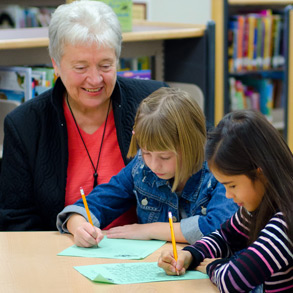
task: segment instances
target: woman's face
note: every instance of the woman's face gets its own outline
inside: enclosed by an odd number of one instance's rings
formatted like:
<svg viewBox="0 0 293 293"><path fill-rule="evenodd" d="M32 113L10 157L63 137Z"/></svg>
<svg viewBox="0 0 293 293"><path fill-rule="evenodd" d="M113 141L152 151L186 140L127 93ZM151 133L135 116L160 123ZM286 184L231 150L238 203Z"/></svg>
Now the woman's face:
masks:
<svg viewBox="0 0 293 293"><path fill-rule="evenodd" d="M90 108L95 108L105 104L111 96L116 82L117 60L114 49L104 47L94 44L89 46L80 46L65 45L64 50L64 54L61 59L60 66L59 66L52 60L55 71L60 77L67 91L71 101L81 110L86 110Z"/></svg>
<svg viewBox="0 0 293 293"><path fill-rule="evenodd" d="M251 212L255 211L261 202L265 192L265 187L263 183L259 178L253 181L245 175L233 175L235 176L226 175L215 169L211 168L211 170L216 179L225 186L226 190L226 198L232 198L234 202L240 206L244 206L247 211Z"/></svg>

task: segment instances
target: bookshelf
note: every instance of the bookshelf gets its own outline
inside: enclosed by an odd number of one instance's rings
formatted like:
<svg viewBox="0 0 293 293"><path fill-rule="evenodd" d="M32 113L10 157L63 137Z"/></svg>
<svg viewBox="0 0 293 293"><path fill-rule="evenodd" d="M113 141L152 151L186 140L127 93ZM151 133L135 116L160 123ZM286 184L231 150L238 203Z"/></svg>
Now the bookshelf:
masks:
<svg viewBox="0 0 293 293"><path fill-rule="evenodd" d="M152 57L152 66L153 78L171 82L177 82L195 84L199 86L204 94L205 100L204 108L207 119L212 123L214 122L214 45L215 27L214 22L210 22L206 25L192 25L172 23L166 23L142 21L133 21L133 32L123 33L123 40L121 57L130 58L142 56L148 56ZM51 64L51 61L48 54L48 28L24 28L22 29L12 29L0 30L0 65L4 65L8 66L19 65Z"/></svg>
<svg viewBox="0 0 293 293"><path fill-rule="evenodd" d="M37 0L1 0L1 5L11 5L30 6L38 6L36 7L45 6L57 7L57 6L65 3L67 1L63 0L41 0L43 1Z"/></svg>
<svg viewBox="0 0 293 293"><path fill-rule="evenodd" d="M293 30L292 25L293 19L293 15L288 5L293 4L293 0L212 0L212 19L216 22L215 37L215 65L215 88L217 89L215 93L215 123L219 122L223 115L231 110L229 87L229 78L232 76L240 77L245 76L252 78L263 76L270 76L276 74L282 75L282 81L284 100L281 108L273 109L272 114L272 122L274 126L282 132L290 147L293 151L293 122L292 124L293 107L292 102L289 98L290 96L292 100L293 86L292 58L293 46L292 40L293 38ZM245 14L253 12L259 12L266 9L270 9L274 12L277 11L281 16L283 20L284 28L283 36L284 40L284 50L285 64L280 68L276 69L253 71L248 70L234 74L231 73L231 68L228 63L228 45L229 21L235 14Z"/></svg>

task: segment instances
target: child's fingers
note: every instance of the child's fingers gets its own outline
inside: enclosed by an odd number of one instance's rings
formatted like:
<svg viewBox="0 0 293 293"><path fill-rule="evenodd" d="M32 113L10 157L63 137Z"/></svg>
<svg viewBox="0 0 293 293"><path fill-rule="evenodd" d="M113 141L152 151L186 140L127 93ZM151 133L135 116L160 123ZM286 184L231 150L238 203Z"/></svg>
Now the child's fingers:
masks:
<svg viewBox="0 0 293 293"><path fill-rule="evenodd" d="M89 223L86 222L81 225L81 226L77 228L74 236L75 242L75 243L77 246L86 247L91 247L98 244L96 243L98 243L96 239L99 235L98 231L95 230L99 228L94 227Z"/></svg>
<svg viewBox="0 0 293 293"><path fill-rule="evenodd" d="M95 228L97 233L96 241L98 245L100 242L104 237L104 236L100 229L99 228Z"/></svg>
<svg viewBox="0 0 293 293"><path fill-rule="evenodd" d="M173 256L173 252L169 251L163 251L161 254L161 255L158 260L158 266L164 269L166 273L166 274L171 275L176 275L177 273L175 266L176 266L176 262Z"/></svg>
<svg viewBox="0 0 293 293"><path fill-rule="evenodd" d="M190 252L188 251L182 250L178 252L178 257L177 261L176 268L180 273L180 274L184 274L192 261L192 256Z"/></svg>
<svg viewBox="0 0 293 293"><path fill-rule="evenodd" d="M87 225L84 227L86 231L91 237L88 239L88 243L92 245L90 246L98 245L98 244L104 237L104 236L101 230L98 228L94 226L90 225ZM93 238L96 241L94 242L93 243ZM86 224L88 224L87 222Z"/></svg>
<svg viewBox="0 0 293 293"><path fill-rule="evenodd" d="M186 257L186 253L185 255L184 251L178 251L178 257L176 265L176 269L179 271L183 271L181 270L185 268ZM184 272L185 274L185 269Z"/></svg>
<svg viewBox="0 0 293 293"><path fill-rule="evenodd" d="M160 267L165 271L167 275L177 275L177 272L174 266L170 264L159 261L161 260L159 258L158 265Z"/></svg>

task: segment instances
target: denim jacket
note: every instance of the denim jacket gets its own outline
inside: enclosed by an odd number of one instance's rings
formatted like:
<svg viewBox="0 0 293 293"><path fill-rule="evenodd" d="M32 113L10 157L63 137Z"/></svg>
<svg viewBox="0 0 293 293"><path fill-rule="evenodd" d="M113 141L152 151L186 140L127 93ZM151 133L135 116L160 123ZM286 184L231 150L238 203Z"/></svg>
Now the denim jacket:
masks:
<svg viewBox="0 0 293 293"><path fill-rule="evenodd" d="M145 165L140 151L137 156L124 168L106 184L98 185L87 197L87 201L94 225L101 228L105 227L115 219L126 211L135 203L139 224L158 222L168 222L168 211L172 211L174 223L180 221L181 230L185 238L189 243L193 243L204 235L209 234L220 227L220 224L229 218L234 214L238 207L232 200L225 197L225 189L223 185L218 182L210 172L205 161L201 170L191 176L188 180L180 196L171 190L172 186L168 180L160 179ZM82 200L78 200L74 205L67 206L57 215L57 227L60 232L68 232L66 228L66 222L72 213L78 213L87 218ZM182 219L181 215L186 215Z"/></svg>

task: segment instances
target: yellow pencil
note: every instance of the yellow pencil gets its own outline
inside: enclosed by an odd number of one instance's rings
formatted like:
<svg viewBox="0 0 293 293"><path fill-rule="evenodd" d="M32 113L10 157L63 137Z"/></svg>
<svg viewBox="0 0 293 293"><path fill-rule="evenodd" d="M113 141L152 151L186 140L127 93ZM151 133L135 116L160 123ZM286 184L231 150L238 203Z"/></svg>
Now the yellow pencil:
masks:
<svg viewBox="0 0 293 293"><path fill-rule="evenodd" d="M84 192L83 188L81 187L80 186L80 191L83 201L85 208L88 218L90 224L93 225L93 224L89 210L88 206Z"/></svg>
<svg viewBox="0 0 293 293"><path fill-rule="evenodd" d="M172 244L173 248L174 259L177 261L178 256L177 255L176 243L175 238L173 225L172 214L169 210L168 215L169 221L171 233Z"/></svg>

